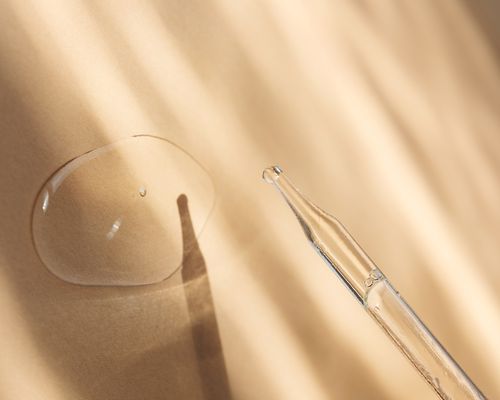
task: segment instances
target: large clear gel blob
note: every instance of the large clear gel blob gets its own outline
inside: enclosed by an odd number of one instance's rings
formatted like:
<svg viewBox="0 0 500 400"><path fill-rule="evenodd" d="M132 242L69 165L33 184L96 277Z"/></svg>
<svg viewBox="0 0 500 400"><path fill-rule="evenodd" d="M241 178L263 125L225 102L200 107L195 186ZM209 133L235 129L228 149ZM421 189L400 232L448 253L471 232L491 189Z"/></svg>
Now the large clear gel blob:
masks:
<svg viewBox="0 0 500 400"><path fill-rule="evenodd" d="M171 276L181 265L184 251L191 243L183 243L177 198L182 194L186 195L189 203L189 211L196 237L200 234L213 207L214 199L214 189L210 177L199 163L181 148L166 140L151 136L135 136L88 152L65 164L50 177L40 190L33 209L32 232L34 245L40 258L49 271L61 279L74 284L110 286L141 285L159 282Z"/></svg>

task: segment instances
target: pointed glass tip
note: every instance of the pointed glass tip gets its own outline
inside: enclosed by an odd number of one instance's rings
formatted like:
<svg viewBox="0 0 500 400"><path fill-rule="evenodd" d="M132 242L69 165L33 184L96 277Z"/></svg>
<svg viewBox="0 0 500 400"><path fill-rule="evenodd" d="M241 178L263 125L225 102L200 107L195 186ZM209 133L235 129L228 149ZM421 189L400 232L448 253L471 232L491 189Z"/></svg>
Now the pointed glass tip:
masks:
<svg viewBox="0 0 500 400"><path fill-rule="evenodd" d="M327 264L341 279L358 300L362 303L366 295L366 291L370 285L366 284L371 272L377 269L373 263L339 221L334 217L327 213L311 202L294 186L287 176L279 166L272 166L263 171L262 178L268 183L272 184L281 194L297 218L308 240Z"/></svg>
<svg viewBox="0 0 500 400"><path fill-rule="evenodd" d="M267 168L263 171L262 176L265 182L273 185L281 194L298 219L308 238L311 242L314 240L311 234L310 224L314 222L317 218L312 216L318 213L323 213L315 205L307 200L291 182L287 177L283 170L279 166L275 165Z"/></svg>
<svg viewBox="0 0 500 400"><path fill-rule="evenodd" d="M272 184L276 182L280 175L283 171L279 166L273 166L265 169L262 174L262 177L266 183Z"/></svg>

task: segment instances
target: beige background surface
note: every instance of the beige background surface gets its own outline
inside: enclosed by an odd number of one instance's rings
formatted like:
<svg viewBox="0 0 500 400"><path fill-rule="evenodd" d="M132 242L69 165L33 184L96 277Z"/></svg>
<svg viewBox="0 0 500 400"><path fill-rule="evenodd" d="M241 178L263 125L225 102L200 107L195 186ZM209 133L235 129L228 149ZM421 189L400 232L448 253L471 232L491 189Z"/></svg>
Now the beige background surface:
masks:
<svg viewBox="0 0 500 400"><path fill-rule="evenodd" d="M259 179L262 168L278 162L310 198L339 217L483 391L491 398L500 398L500 268L500 184L498 12L491 2L453 1L158 1L2 1L0 5L0 242L0 398L5 400L74 399L210 399L227 397L226 369L234 399L432 399L432 392L307 245L296 222L277 195ZM195 272L160 284L137 288L94 288L69 285L50 274L37 258L30 240L30 212L37 192L47 177L63 163L91 149L137 133L154 133L180 144L208 168L217 188L217 206L199 243L202 255L190 259Z"/></svg>

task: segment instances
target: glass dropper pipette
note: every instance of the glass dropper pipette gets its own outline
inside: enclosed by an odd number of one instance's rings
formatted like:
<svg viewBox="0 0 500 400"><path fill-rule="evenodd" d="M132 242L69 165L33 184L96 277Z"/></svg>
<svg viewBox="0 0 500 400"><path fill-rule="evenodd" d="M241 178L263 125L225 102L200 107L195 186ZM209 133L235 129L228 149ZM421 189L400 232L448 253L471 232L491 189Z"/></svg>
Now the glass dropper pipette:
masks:
<svg viewBox="0 0 500 400"><path fill-rule="evenodd" d="M293 211L301 225L307 238L326 263L337 275L370 315L392 340L439 396L442 400L456 400L487 399L423 323L395 289L384 275L362 249L339 221L309 201L296 189L278 165L264 170L263 179L277 188Z"/></svg>

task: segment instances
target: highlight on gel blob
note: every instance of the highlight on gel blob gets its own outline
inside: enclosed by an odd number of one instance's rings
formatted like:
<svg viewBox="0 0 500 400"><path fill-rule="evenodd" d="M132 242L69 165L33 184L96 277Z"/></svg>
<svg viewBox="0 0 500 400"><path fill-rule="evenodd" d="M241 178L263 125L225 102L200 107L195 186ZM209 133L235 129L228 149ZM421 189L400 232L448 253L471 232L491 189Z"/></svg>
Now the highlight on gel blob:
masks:
<svg viewBox="0 0 500 400"><path fill-rule="evenodd" d="M49 177L40 190L35 202L32 215L32 236L35 249L46 268L58 278L71 283L83 285L116 286L142 285L159 282L171 276L181 265L183 252L180 218L176 200L182 193L188 197L189 209L196 235L200 235L213 207L215 195L212 180L200 163L178 146L164 139L153 136L143 135L128 138L90 151L66 163Z"/></svg>

